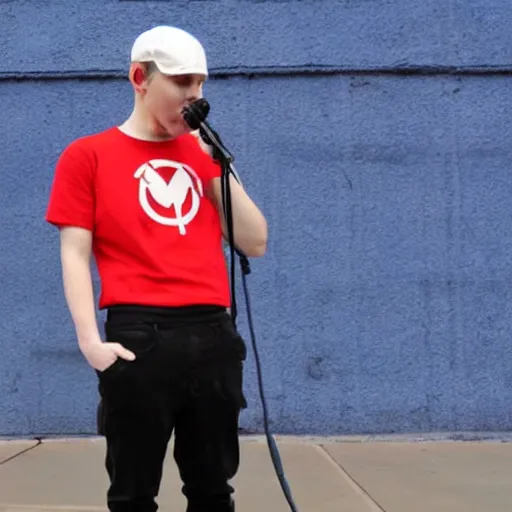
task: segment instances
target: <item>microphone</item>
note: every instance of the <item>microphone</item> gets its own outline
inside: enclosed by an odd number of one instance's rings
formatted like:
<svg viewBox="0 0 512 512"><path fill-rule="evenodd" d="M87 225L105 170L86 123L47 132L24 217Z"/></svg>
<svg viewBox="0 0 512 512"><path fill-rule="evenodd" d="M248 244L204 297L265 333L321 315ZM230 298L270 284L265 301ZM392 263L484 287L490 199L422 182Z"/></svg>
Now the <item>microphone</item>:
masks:
<svg viewBox="0 0 512 512"><path fill-rule="evenodd" d="M210 109L210 106L207 100L202 98L184 108L182 112L184 119L189 126L192 130L196 130L200 128L202 123L204 123Z"/></svg>
<svg viewBox="0 0 512 512"><path fill-rule="evenodd" d="M214 159L225 163L229 166L234 160L234 158L222 143L219 136L206 121L210 108L208 101L204 98L200 98L183 109L182 114L185 121L193 131L199 129L201 137L205 143L214 147L213 156ZM234 177L237 177L236 172Z"/></svg>

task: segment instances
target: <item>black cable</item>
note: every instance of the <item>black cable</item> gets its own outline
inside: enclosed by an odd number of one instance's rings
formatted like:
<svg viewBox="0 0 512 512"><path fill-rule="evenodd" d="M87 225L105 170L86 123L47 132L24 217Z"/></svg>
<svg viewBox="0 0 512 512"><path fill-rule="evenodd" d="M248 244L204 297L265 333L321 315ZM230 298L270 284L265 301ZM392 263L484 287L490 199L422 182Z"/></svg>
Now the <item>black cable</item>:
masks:
<svg viewBox="0 0 512 512"><path fill-rule="evenodd" d="M268 413L263 388L263 381L260 362L256 344L251 312L250 308L249 297L246 280L246 275L242 271L242 279L246 303L247 315L253 350L254 353L258 378L259 389L263 412L264 429L272 461L283 492L292 512L297 512L297 508L293 500L290 488L285 476L284 470L277 445L269 429Z"/></svg>
<svg viewBox="0 0 512 512"><path fill-rule="evenodd" d="M293 500L290 487L286 479L281 459L277 445L270 431L267 406L263 386L262 370L256 343L248 290L246 276L251 272L249 262L246 256L236 251L239 256L249 329L255 360L258 379L258 386L262 405L264 429L272 461L279 481L284 494L292 512L297 512L297 508ZM230 168L227 162L221 161L222 165L222 170L221 187L223 208L225 215L228 233L228 239L230 247L231 265L231 272L232 280L231 284L232 296L231 301L235 314L233 321L236 328L236 313L234 260L233 223L232 213L231 194L229 179L231 173Z"/></svg>

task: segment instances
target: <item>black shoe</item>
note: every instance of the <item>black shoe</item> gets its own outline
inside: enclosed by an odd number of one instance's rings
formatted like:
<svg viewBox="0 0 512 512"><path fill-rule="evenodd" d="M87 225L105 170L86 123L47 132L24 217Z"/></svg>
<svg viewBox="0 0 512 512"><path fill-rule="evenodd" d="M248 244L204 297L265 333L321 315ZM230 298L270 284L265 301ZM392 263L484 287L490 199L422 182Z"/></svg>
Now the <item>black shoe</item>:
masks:
<svg viewBox="0 0 512 512"><path fill-rule="evenodd" d="M235 512L235 502L231 497L226 500L226 499L211 501L213 500L205 501L189 500L186 512Z"/></svg>

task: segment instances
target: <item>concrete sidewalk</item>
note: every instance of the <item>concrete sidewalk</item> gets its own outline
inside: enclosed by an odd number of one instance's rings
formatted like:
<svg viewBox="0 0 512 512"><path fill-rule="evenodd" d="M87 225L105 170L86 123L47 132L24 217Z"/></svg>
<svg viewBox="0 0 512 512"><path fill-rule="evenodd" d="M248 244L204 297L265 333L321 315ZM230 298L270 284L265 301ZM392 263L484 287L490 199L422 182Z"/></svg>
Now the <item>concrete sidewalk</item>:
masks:
<svg viewBox="0 0 512 512"><path fill-rule="evenodd" d="M512 443L487 442L376 442L354 438L347 440L287 438L276 437L286 474L298 509L302 512L502 512L512 508ZM0 441L0 512L70 512L105 511L104 499L108 479L103 468L104 442L102 438L37 441ZM265 438L242 438L242 455L240 472L235 479L237 512L286 512L290 510L283 495L273 468ZM180 512L185 510L185 502L180 493L180 483L171 455L166 464L159 502L161 512Z"/></svg>

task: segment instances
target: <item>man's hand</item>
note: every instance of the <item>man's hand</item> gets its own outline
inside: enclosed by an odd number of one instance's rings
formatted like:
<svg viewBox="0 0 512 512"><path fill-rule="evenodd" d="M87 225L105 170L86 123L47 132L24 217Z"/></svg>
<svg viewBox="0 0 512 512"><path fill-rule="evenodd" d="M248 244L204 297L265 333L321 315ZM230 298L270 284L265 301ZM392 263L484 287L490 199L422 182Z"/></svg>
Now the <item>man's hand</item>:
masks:
<svg viewBox="0 0 512 512"><path fill-rule="evenodd" d="M205 143L200 135L200 134L199 130L196 130L191 132L191 133L197 140L199 144L199 145L203 151L204 152L210 156L214 155L213 154L213 149L210 145Z"/></svg>
<svg viewBox="0 0 512 512"><path fill-rule="evenodd" d="M109 367L120 357L125 360L132 361L135 359L135 354L125 348L120 343L104 342L98 341L81 346L81 350L88 363L96 370L101 372L105 370Z"/></svg>

